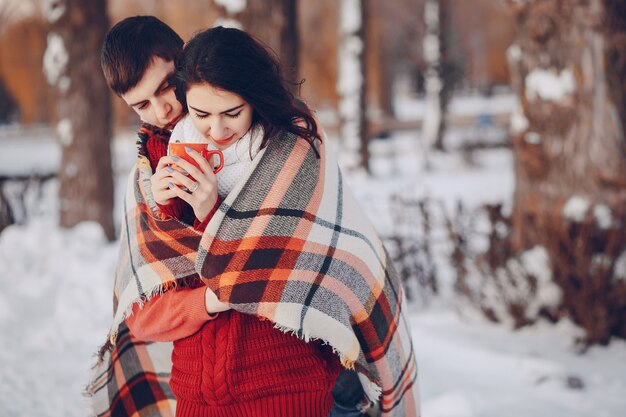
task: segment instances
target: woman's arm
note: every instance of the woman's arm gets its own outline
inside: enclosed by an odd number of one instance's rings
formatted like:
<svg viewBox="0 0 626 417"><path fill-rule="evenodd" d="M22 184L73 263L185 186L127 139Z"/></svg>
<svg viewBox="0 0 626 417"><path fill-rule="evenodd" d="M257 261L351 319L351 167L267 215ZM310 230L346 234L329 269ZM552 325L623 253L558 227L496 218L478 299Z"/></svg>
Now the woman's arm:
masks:
<svg viewBox="0 0 626 417"><path fill-rule="evenodd" d="M207 288L203 286L198 288L181 288L168 291L160 295L154 296L141 307L137 304L134 305L132 314L125 320L131 332L136 338L146 341L172 341L192 335L200 329L205 322L216 317L217 313L210 316L205 306L205 292Z"/></svg>

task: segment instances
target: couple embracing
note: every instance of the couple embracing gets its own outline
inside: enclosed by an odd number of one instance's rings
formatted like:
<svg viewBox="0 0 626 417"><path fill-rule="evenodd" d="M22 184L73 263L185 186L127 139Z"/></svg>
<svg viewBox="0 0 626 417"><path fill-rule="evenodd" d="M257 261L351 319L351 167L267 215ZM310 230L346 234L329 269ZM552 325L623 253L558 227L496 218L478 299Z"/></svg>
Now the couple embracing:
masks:
<svg viewBox="0 0 626 417"><path fill-rule="evenodd" d="M344 183L341 171L312 112L289 92L277 61L268 49L242 30L218 27L196 34L186 45L170 27L152 16L136 16L121 21L107 34L102 51L102 67L109 86L143 119L138 142L139 158L128 180L114 290L114 314L107 343L102 347L88 392L92 397L94 415L101 416L305 417L354 416L375 410L390 416L419 416L417 370L401 284L382 243ZM185 154L173 154L171 144L181 144Z"/></svg>

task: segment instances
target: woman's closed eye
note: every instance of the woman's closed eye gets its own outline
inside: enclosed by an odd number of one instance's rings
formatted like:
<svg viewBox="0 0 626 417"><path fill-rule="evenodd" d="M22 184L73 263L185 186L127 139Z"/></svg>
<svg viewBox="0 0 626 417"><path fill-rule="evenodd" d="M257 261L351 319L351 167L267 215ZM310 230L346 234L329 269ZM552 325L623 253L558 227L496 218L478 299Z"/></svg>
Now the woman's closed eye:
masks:
<svg viewBox="0 0 626 417"><path fill-rule="evenodd" d="M236 118L240 116L242 112L242 110L237 111L239 112L233 113L225 113L226 116L230 118ZM195 116L199 119L204 119L208 117L209 115L210 114L206 113L195 112Z"/></svg>
<svg viewBox="0 0 626 417"><path fill-rule="evenodd" d="M235 118L239 117L239 116L242 112L242 110L239 110L239 111L233 114L229 113L226 113L226 116L230 118Z"/></svg>

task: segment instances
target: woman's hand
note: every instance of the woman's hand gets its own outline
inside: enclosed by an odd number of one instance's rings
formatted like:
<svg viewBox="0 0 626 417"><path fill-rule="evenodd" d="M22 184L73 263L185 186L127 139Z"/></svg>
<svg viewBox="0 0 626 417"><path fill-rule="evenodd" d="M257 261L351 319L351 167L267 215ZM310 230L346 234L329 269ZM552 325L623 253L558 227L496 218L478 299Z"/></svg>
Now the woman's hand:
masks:
<svg viewBox="0 0 626 417"><path fill-rule="evenodd" d="M193 157L200 167L199 169L189 162L175 156L165 156L160 159L155 172L151 179L151 189L156 202L162 205L168 204L172 198L178 197L190 204L197 219L202 222L217 203L217 184L215 175L212 167L206 159L199 153L190 148L186 148L189 155ZM192 178L184 174L189 174Z"/></svg>
<svg viewBox="0 0 626 417"><path fill-rule="evenodd" d="M225 311L230 309L229 305L219 301L217 297L213 291L207 287L205 293L205 307L208 313L213 314Z"/></svg>

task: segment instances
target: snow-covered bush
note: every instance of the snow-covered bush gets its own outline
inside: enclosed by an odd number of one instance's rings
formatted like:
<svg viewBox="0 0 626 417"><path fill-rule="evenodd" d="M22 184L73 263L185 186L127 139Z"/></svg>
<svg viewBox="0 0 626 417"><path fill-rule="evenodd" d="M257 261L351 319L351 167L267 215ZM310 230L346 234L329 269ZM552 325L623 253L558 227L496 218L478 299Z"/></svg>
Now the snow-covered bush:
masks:
<svg viewBox="0 0 626 417"><path fill-rule="evenodd" d="M467 213L460 210L448 221L448 229L453 249L450 255L450 261L456 273L455 291L492 321L509 324L516 328L531 324L542 318L555 321L567 315L587 331L583 343L607 343L612 334L626 335L626 322L623 318L626 311L626 238L617 225L626 224L626 216L612 214L609 221L605 206L598 205L574 212L575 207L581 207L580 202L564 204L564 210L571 215L551 225L545 230L546 244L516 251L512 242L510 217L504 214L501 205L486 205L479 212ZM477 250L476 242L487 237L487 246ZM486 234L478 228L478 224L487 225Z"/></svg>
<svg viewBox="0 0 626 417"><path fill-rule="evenodd" d="M437 270L432 251L432 239L433 231L431 202L427 199L413 200L396 194L391 197L391 212L393 220L393 230L390 235L385 237L385 243L396 268L404 285L408 300L414 300L418 299L423 303L427 303L429 298L438 292Z"/></svg>
<svg viewBox="0 0 626 417"><path fill-rule="evenodd" d="M450 261L456 273L455 291L492 321L508 324L515 328L534 323L541 317L553 320L558 319L561 302L561 290L552 282L550 259L545 248L537 247L517 254L513 253L510 240L510 219L504 214L502 204L484 205L478 211L471 213L465 212L460 205L455 215L448 219L447 226L452 246Z"/></svg>
<svg viewBox="0 0 626 417"><path fill-rule="evenodd" d="M626 339L626 280L624 280L624 258L626 251L626 235L623 228L626 223L626 210L616 213L601 203L590 204L579 216L562 217L561 221L550 223L545 231L548 240L547 249L553 264L553 280L563 291L563 306L575 322L587 331L585 342L607 344L614 335ZM564 211L572 211L572 202L564 204Z"/></svg>

